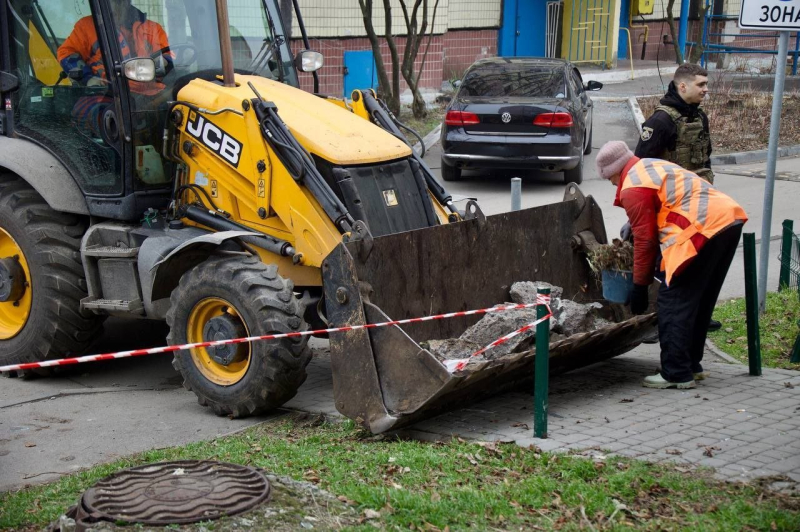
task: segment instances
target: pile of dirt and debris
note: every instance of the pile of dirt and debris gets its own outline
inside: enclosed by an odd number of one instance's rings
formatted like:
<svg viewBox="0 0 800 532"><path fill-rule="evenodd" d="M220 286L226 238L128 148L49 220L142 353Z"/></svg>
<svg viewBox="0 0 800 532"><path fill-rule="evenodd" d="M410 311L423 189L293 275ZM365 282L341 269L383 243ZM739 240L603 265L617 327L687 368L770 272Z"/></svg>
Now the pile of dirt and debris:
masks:
<svg viewBox="0 0 800 532"><path fill-rule="evenodd" d="M550 320L550 337L551 343L578 333L594 331L614 324L605 318L608 314L600 303L580 303L563 297L563 288L544 282L515 282L511 287L510 294L511 301L500 306L519 304L530 304L536 301L537 291L541 288L549 288L551 292L551 301L550 306L553 316ZM490 313L469 328L458 338L423 341L420 345L440 360L451 360L469 358L472 354L501 337L537 320L536 308L526 308ZM518 335L480 355L479 359L495 359L533 349L535 342L535 328Z"/></svg>

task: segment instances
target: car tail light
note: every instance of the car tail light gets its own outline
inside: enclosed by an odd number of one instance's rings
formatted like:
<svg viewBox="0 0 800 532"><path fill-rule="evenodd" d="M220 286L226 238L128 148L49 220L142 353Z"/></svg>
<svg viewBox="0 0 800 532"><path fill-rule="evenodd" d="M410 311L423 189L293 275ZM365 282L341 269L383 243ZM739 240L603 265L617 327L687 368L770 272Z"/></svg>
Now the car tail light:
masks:
<svg viewBox="0 0 800 532"><path fill-rule="evenodd" d="M534 118L533 125L543 127L564 128L573 127L573 120L570 113L562 112L556 112L554 113L543 113L538 115Z"/></svg>
<svg viewBox="0 0 800 532"><path fill-rule="evenodd" d="M447 112L445 119L445 124L453 126L473 125L481 123L479 117L474 113L452 110Z"/></svg>

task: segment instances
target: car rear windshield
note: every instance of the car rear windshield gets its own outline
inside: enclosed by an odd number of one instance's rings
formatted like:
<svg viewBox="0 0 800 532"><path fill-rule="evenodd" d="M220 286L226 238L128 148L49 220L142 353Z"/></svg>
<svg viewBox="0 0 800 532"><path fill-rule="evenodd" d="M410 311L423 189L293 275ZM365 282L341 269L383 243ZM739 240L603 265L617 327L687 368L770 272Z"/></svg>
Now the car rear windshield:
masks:
<svg viewBox="0 0 800 532"><path fill-rule="evenodd" d="M544 97L552 98L565 96L565 81L563 69L546 68L527 65L493 64L475 68L466 74L460 90L462 96L471 97Z"/></svg>

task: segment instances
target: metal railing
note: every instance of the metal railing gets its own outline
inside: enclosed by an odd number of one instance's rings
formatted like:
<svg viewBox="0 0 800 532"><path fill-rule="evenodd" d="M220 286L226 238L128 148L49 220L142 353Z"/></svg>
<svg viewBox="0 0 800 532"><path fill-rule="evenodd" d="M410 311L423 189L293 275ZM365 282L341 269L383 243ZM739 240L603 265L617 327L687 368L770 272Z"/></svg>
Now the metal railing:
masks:
<svg viewBox="0 0 800 532"><path fill-rule="evenodd" d="M730 11L724 11L718 7L722 0L704 0L706 9L702 27L701 42L687 42L687 46L701 46L703 51L699 62L703 67L707 66L708 55L729 54L741 55L739 54L777 55L777 43L779 32L775 31L739 30L737 26L736 30L726 31L727 22L734 23L739 17L738 6L729 1L723 6ZM796 75L798 70L798 62L800 58L800 31L794 37L794 50L789 52L792 59L792 75ZM731 7L738 8L732 12Z"/></svg>

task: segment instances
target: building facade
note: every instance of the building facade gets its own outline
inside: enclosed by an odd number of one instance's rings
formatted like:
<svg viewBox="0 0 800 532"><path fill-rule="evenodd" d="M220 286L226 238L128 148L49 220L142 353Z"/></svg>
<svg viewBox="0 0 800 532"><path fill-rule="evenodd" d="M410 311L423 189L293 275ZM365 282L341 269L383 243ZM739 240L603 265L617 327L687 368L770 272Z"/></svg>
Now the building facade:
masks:
<svg viewBox="0 0 800 532"><path fill-rule="evenodd" d="M479 58L497 56L498 33L502 8L502 0L428 0L428 30L419 50L415 68L418 73L423 61L420 86L439 90L444 80L458 79L466 68ZM349 95L351 88L369 86L377 87L377 78L373 70L372 48L367 36L358 0L298 0L312 49L321 52L325 57L324 65L318 73L321 93L335 95ZM399 0L392 0L392 32L401 61L407 38L398 35L406 34L407 30ZM377 35L383 35L385 14L382 0L374 0L372 21ZM381 37L381 53L387 72L391 75L391 57L387 41ZM303 47L297 22L293 21L292 48L295 52ZM311 75L301 75L301 85L308 90L312 87ZM405 82L401 80L401 91L406 88ZM413 0L407 0L406 5L413 6Z"/></svg>

